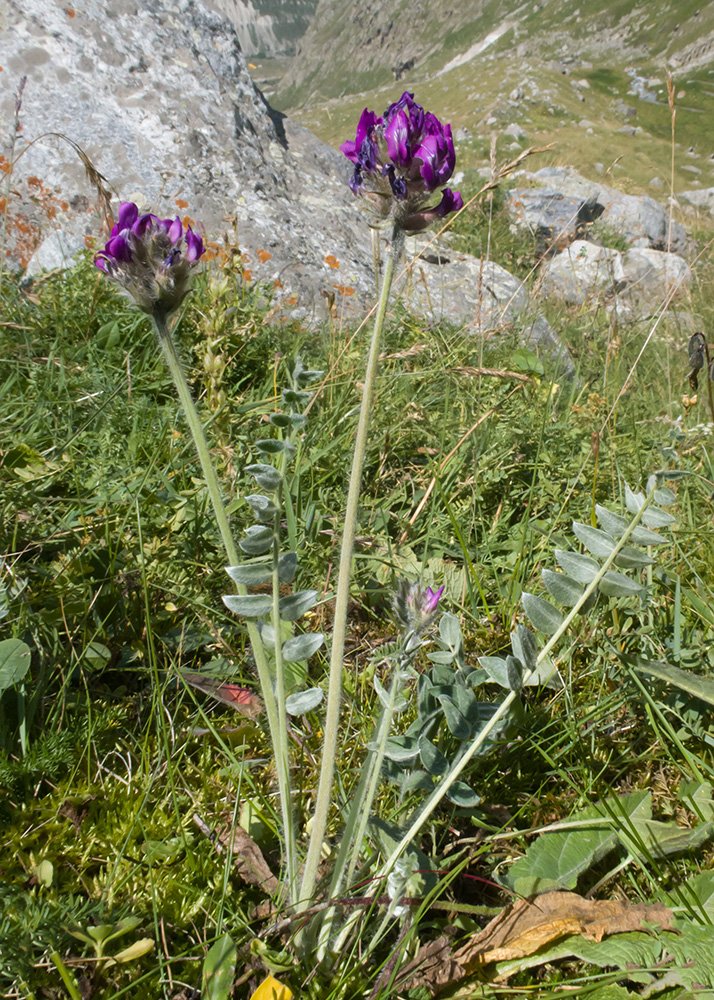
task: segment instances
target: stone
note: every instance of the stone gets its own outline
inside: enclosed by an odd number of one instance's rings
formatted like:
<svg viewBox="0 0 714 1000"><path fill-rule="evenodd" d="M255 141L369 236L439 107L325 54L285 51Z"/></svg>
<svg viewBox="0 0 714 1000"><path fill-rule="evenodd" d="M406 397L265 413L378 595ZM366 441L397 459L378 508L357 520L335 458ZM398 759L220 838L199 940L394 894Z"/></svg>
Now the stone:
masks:
<svg viewBox="0 0 714 1000"><path fill-rule="evenodd" d="M687 262L678 255L649 248L632 248L624 253L582 241L578 241L546 263L543 270L542 289L546 295L574 305L598 299L611 305L619 319L632 321L654 315L673 300L682 297L691 285L692 275Z"/></svg>
<svg viewBox="0 0 714 1000"><path fill-rule="evenodd" d="M662 179L656 176L650 180L649 185L652 187L660 188L664 187Z"/></svg>
<svg viewBox="0 0 714 1000"><path fill-rule="evenodd" d="M677 195L677 199L685 201L697 208L706 209L714 214L714 187L694 191L690 190L682 192Z"/></svg>
<svg viewBox="0 0 714 1000"><path fill-rule="evenodd" d="M512 123L504 129L504 135L510 136L517 140L523 139L527 138L527 133L521 126L516 123Z"/></svg>
<svg viewBox="0 0 714 1000"><path fill-rule="evenodd" d="M596 245L584 240L577 240L567 248L545 263L542 271L541 286L543 293L547 296L556 298L568 304L578 305L590 300L606 291L614 293L617 284L624 279L622 256L618 251Z"/></svg>
<svg viewBox="0 0 714 1000"><path fill-rule="evenodd" d="M70 267L75 261L79 252L86 248L85 241L77 235L60 230L56 230L46 237L31 257L24 271L23 280L31 279L44 272Z"/></svg>
<svg viewBox="0 0 714 1000"><path fill-rule="evenodd" d="M240 248L244 273L274 297L275 315L286 315L310 325L335 315L348 321L363 316L376 300L371 234L358 200L347 186L352 167L343 155L270 107L251 79L233 27L227 19L198 0L85 0L76 9L42 0L13 0L0 41L3 89L0 93L0 119L12 123L19 78L28 75L20 111L22 146L49 131L64 133L79 145L115 191L114 212L120 200L132 200L162 216L178 215L203 222L203 237L216 249L224 242ZM8 248L17 264L39 269L69 264L75 247L85 245L85 237L103 243L96 193L73 146L55 138L42 138L30 146L15 166L8 212ZM455 252L429 233L409 242L406 265L412 260L415 245L426 253L397 284L408 307L437 321L447 319L471 331L495 330L513 324L529 297L521 282L497 265Z"/></svg>
<svg viewBox="0 0 714 1000"><path fill-rule="evenodd" d="M540 253L546 253L555 248L561 248L576 239L584 236L588 226L602 214L603 206L593 199L586 201L581 198L565 196L558 191L547 188L520 188L510 191L508 206L515 223L527 228L535 235L537 247Z"/></svg>
<svg viewBox="0 0 714 1000"><path fill-rule="evenodd" d="M651 248L679 252L687 251L687 233L679 222L671 221L666 210L651 197L627 195L598 181L594 182L588 180L569 167L546 167L527 175L531 180L567 196L587 200L594 198L604 209L601 219L631 245L637 240L645 239Z"/></svg>

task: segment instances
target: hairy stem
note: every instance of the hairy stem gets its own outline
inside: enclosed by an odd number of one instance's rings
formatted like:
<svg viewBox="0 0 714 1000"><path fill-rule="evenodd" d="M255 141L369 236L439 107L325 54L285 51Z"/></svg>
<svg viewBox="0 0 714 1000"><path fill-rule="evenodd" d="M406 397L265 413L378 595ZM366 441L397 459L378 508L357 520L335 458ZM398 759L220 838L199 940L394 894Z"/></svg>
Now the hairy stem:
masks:
<svg viewBox="0 0 714 1000"><path fill-rule="evenodd" d="M300 893L300 908L309 906L315 887L318 867L331 799L338 734L342 676L353 549L356 529L361 481L383 323L395 268L404 248L404 232L396 225L392 234L391 251L386 260L382 286L369 351L348 491L335 606L321 770L311 834Z"/></svg>
<svg viewBox="0 0 714 1000"><path fill-rule="evenodd" d="M234 542L220 488L199 415L191 394L179 356L164 313L158 309L152 316L162 350L173 379L196 449L229 564L234 566L240 562L239 554ZM266 656L257 626L253 621L247 619L246 624L265 705L272 745L276 755L279 793L283 815L291 809L287 759L280 761L283 744L276 700ZM294 858L294 844L286 842L292 828L286 826L284 832L286 839L285 850L287 859ZM248 589L242 584L235 584L237 592L244 596Z"/></svg>

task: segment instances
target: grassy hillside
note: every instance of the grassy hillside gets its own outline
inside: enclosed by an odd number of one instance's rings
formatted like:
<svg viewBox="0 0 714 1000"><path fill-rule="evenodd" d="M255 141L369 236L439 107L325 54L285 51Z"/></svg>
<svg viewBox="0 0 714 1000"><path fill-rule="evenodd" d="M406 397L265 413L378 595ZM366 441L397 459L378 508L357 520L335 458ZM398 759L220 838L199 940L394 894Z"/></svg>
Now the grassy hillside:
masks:
<svg viewBox="0 0 714 1000"><path fill-rule="evenodd" d="M554 146L532 163L532 167L568 162L589 176L605 175L607 181L627 190L666 199L673 178L675 192L714 184L714 131L707 126L714 107L714 4L655 2L644 4L598 2L587 6L551 1L536 5L501 2L444 4L440 1L421 8L419 4L323 4L281 80L267 84L270 99L335 147L352 135L359 112L366 106L380 111L404 89L414 90L418 99L459 130L459 166L467 171L487 164L492 134L497 136L502 161L528 145ZM672 179L672 122L667 92L666 69L672 72L676 97L674 174ZM392 68L413 61L414 66L395 81ZM525 132L518 142L504 132L512 124Z"/></svg>

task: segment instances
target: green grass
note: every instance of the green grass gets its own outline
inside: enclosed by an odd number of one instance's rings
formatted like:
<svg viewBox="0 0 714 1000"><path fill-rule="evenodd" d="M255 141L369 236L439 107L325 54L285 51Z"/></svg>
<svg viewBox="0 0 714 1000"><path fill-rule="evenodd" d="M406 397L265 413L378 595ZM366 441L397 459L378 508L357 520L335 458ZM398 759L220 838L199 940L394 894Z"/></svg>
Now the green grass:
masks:
<svg viewBox="0 0 714 1000"><path fill-rule="evenodd" d="M354 942L332 971L290 958L290 938L267 934L264 945L247 948L276 918L254 909L267 899L194 823L194 814L226 837L240 821L280 873L273 771L264 726L190 691L178 678L179 667L215 673L255 690L254 673L243 632L220 602L226 586L221 549L194 453L149 323L126 306L87 261L25 289L6 276L2 288L0 515L4 540L3 636L23 639L33 651L29 680L6 691L0 701L0 807L4 842L0 916L0 980L7 996L67 996L49 955L54 949L92 997L177 997L182 982L198 989L206 950L226 930L238 946L242 996L271 968L301 997L368 997L397 942L395 925L364 967ZM549 318L576 358L577 378L565 381L546 357L526 384L476 371L524 366L516 331L482 343L450 326L429 327L397 306L391 309L365 471L349 635L338 801L327 832L334 847L342 808L360 775L377 705L371 679L381 674L380 646L396 634L388 612L396 578L403 573L446 584L445 607L461 617L468 668L482 655L506 655L513 625L523 621L521 590L543 593L539 570L555 568L553 548L577 548L570 522L590 522L595 501L621 512L624 483L640 486L654 469L680 470L672 545L657 550L646 599L603 599L556 654L564 689L530 689L495 751L474 760L463 777L482 799L479 808L440 807L418 844L440 871L455 875L440 897L456 905L501 908L509 899L496 880L534 839L526 833L616 794L651 789L655 818L689 827L697 818L682 798L685 781L713 779L710 709L703 701L624 667L617 652L673 662L697 676L714 670L714 548L711 529L712 435L691 429L710 420L703 401L685 412L687 335L665 324L638 359L648 327L613 329L595 304L576 311L549 308ZM345 328L304 330L297 324L269 325L265 300L228 270L228 290L203 277L181 316L178 336L229 498L235 532L253 522L244 497L252 488L244 474L298 350L307 365L329 373L316 397L291 482L300 565L295 587L315 587L325 596L313 619L328 628L347 467L362 374L362 349ZM660 858L642 857L609 878L598 895L652 901L712 864L711 845ZM320 712L292 720L297 822L309 816L321 745ZM477 249L489 235L494 257L526 274L531 250L509 234L497 201L493 215L479 208L458 237ZM70 933L130 918L138 925L106 946L109 957L147 937L154 949L119 965L89 960L94 951ZM520 972L517 984L547 994L559 983L599 970L577 960ZM385 781L378 804L383 818L400 823L421 797ZM427 943L454 921L445 910L428 906L411 939ZM694 309L711 327L710 264L699 268ZM205 367L206 330L228 364L218 373ZM577 883L583 893L611 871L604 858ZM310 661L311 684L323 683L325 666L319 656ZM466 934L483 922L477 913L459 919ZM479 698L499 701L498 689L480 683ZM381 918L365 915L364 944ZM594 431L601 435L597 468L591 450Z"/></svg>

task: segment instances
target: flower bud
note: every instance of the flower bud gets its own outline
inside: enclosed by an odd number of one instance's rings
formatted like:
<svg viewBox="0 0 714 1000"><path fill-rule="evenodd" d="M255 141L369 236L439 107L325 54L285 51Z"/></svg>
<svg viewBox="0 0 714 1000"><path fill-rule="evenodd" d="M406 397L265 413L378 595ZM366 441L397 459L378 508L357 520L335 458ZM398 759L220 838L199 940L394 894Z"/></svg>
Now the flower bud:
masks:
<svg viewBox="0 0 714 1000"><path fill-rule="evenodd" d="M202 239L188 227L185 232L179 218L162 220L150 213L141 214L133 202L124 202L119 206L118 219L103 250L95 255L95 265L124 288L144 312L166 316L180 305L188 291L190 277L204 251Z"/></svg>
<svg viewBox="0 0 714 1000"><path fill-rule="evenodd" d="M433 193L447 183L454 171L455 155L450 125L443 125L435 115L425 111L413 98L413 94L405 92L399 100L388 107L382 118L365 108L358 124L355 140L344 143L340 149L355 166L350 185L354 193L362 197L373 218L372 225L376 227L391 222L408 232L420 231L435 221L463 207L462 195L445 187L440 201L435 207L427 205Z"/></svg>

